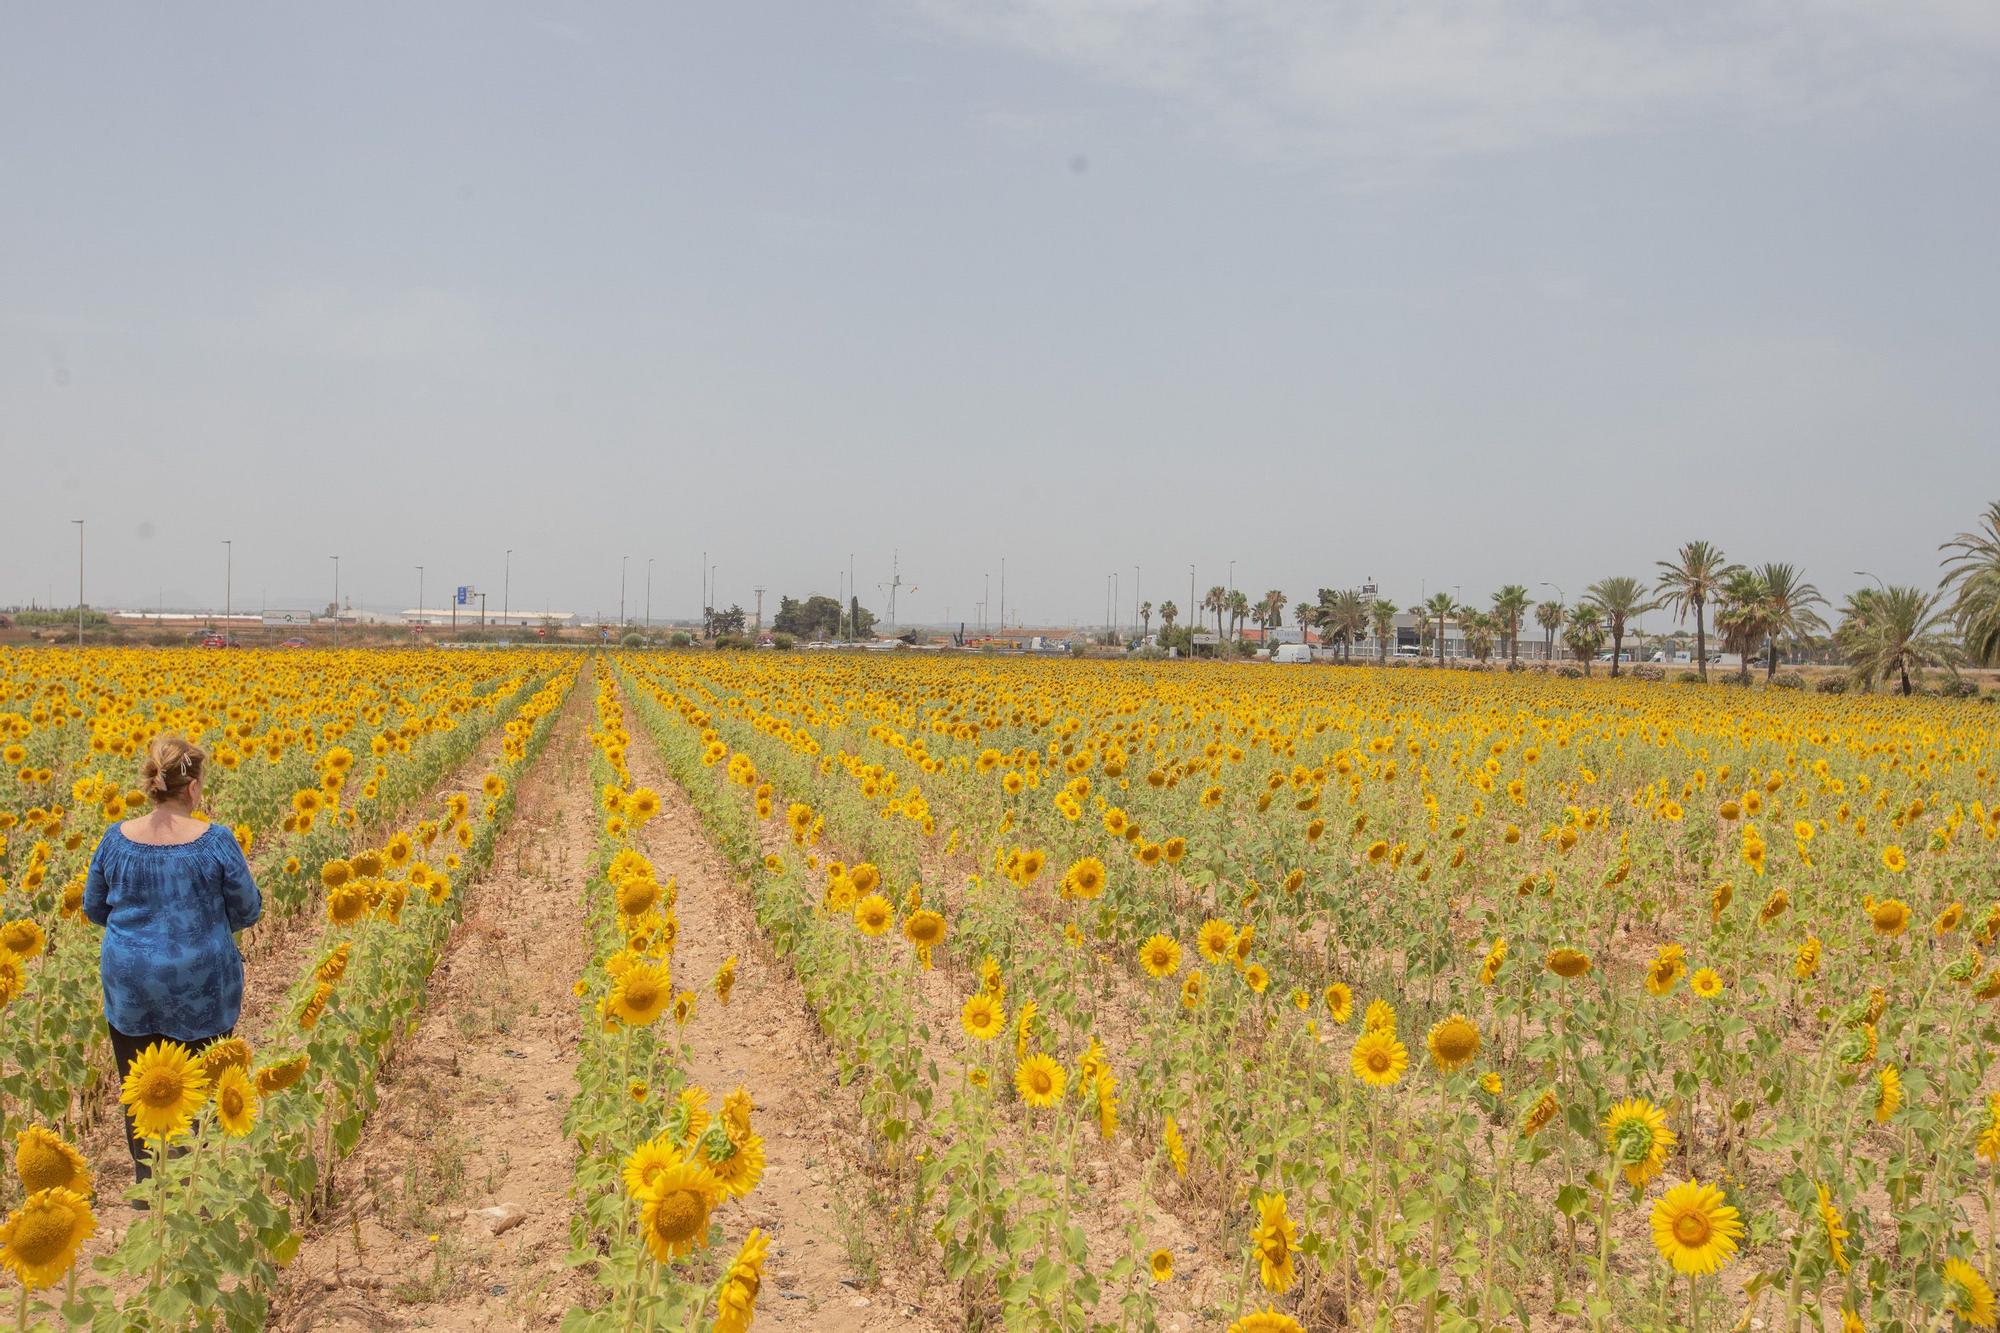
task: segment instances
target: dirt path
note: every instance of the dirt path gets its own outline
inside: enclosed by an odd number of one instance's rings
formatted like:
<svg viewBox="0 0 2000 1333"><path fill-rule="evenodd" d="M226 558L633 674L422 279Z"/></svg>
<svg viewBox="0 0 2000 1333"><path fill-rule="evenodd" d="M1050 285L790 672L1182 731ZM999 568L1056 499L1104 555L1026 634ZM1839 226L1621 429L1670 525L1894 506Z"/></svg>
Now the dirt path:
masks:
<svg viewBox="0 0 2000 1333"><path fill-rule="evenodd" d="M662 812L644 828L639 844L662 876L678 880L681 930L674 963L679 984L702 991L703 1013L688 1027L694 1046L690 1078L718 1098L741 1083L755 1099L754 1125L765 1140L768 1169L745 1205L747 1222L773 1234L770 1269L757 1309L756 1328L807 1330L942 1330L959 1326L955 1312L942 1307L942 1287L925 1296L915 1276L902 1263L903 1246L886 1238L878 1215L871 1212L866 1172L853 1154L861 1118L853 1091L839 1086L829 1051L792 972L765 944L748 902L683 791L669 778L648 737L627 753L635 779L662 794ZM707 981L732 952L738 956L737 979L728 1007L718 1006Z"/></svg>
<svg viewBox="0 0 2000 1333"><path fill-rule="evenodd" d="M572 690L548 748L520 782L517 816L500 838L489 875L468 888L464 914L430 982L430 1003L416 1035L384 1073L379 1103L355 1156L343 1165L337 1205L301 1249L274 1304L272 1328L363 1330L403 1328L498 1329L553 1328L586 1285L567 1265L573 1149L561 1125L574 1085L577 1021L570 987L587 962L587 931L581 896L596 827L587 733L594 687L587 673ZM520 1218L496 1233L488 1209L519 1209Z"/></svg>

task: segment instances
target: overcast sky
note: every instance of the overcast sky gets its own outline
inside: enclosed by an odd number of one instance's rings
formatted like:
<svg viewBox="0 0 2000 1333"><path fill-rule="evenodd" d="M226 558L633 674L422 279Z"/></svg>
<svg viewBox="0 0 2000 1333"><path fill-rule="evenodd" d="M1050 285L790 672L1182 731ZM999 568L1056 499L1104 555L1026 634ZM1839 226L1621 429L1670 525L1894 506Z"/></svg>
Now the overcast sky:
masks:
<svg viewBox="0 0 2000 1333"><path fill-rule="evenodd" d="M649 558L655 618L695 612L705 549L724 603L835 589L851 553L868 604L900 551L903 620L970 619L987 583L1033 623L1103 619L1107 573L1153 602L1221 582L1296 596L1374 576L1392 601L1455 585L1469 601L1507 581L1581 588L1705 536L1742 561L1794 560L1831 596L1874 574L1931 585L1940 543L2000 494L2000 8L1986 0L1691 0L1680 4L1362 0L803 0L797 4L12 4L0 10L0 602L74 598L77 529L86 518L91 603L219 605L230 538L238 606L324 604L338 552L343 592L390 610L457 582L502 592L505 548L513 547L511 605L604 613L641 606Z"/></svg>

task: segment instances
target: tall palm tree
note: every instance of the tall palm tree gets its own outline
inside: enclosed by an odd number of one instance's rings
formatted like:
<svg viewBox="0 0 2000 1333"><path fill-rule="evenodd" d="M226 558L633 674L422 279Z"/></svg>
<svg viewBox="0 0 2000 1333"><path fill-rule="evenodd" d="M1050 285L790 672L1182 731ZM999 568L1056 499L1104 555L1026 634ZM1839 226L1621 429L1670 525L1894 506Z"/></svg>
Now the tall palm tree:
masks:
<svg viewBox="0 0 2000 1333"><path fill-rule="evenodd" d="M1179 608L1175 602L1169 600L1162 603L1159 609L1159 614L1163 624L1163 629L1171 629L1179 615Z"/></svg>
<svg viewBox="0 0 2000 1333"><path fill-rule="evenodd" d="M1150 622L1153 612L1153 605L1150 601L1146 601L1141 604L1140 612L1142 620L1142 639L1150 634Z"/></svg>
<svg viewBox="0 0 2000 1333"><path fill-rule="evenodd" d="M1478 610L1467 608L1462 620L1470 652L1479 662L1484 663L1490 659L1493 650L1495 633L1502 628L1499 621L1494 617Z"/></svg>
<svg viewBox="0 0 2000 1333"><path fill-rule="evenodd" d="M1766 563L1757 571L1765 591L1765 604L1768 615L1769 650L1767 664L1767 680L1774 678L1777 669L1781 640L1789 638L1795 641L1808 640L1815 631L1824 631L1827 627L1824 621L1812 608L1827 605L1826 600L1814 585L1803 580L1798 570L1790 563Z"/></svg>
<svg viewBox="0 0 2000 1333"><path fill-rule="evenodd" d="M1386 664L1389 652L1389 640L1394 631L1394 622L1398 609L1393 603L1379 598L1369 605L1369 613L1377 643L1378 663Z"/></svg>
<svg viewBox="0 0 2000 1333"><path fill-rule="evenodd" d="M1428 618L1436 621L1436 659L1441 665L1444 659L1445 626L1448 619L1457 612L1457 604L1449 593L1442 592L1431 596L1422 608Z"/></svg>
<svg viewBox="0 0 2000 1333"><path fill-rule="evenodd" d="M1624 575L1601 580L1586 589L1586 600L1600 611L1608 624L1613 650L1611 674L1615 679L1620 673L1622 658L1622 644L1628 620L1654 608L1657 604L1646 599L1644 587L1639 580Z"/></svg>
<svg viewBox="0 0 2000 1333"><path fill-rule="evenodd" d="M1527 613L1531 599L1528 591L1523 585L1507 584L1492 595L1493 612L1505 634L1510 662L1518 662L1518 638L1521 621Z"/></svg>
<svg viewBox="0 0 2000 1333"><path fill-rule="evenodd" d="M1236 590L1229 593L1227 599L1227 608L1230 618L1230 630L1232 638L1240 637L1240 626L1251 616L1251 605L1245 593L1241 590Z"/></svg>
<svg viewBox="0 0 2000 1333"><path fill-rule="evenodd" d="M2000 664L2000 500L1989 504L1980 529L1958 534L1939 549L1958 553L1945 562L1948 571L1940 587L1957 586L1952 611L1968 657L1979 664Z"/></svg>
<svg viewBox="0 0 2000 1333"><path fill-rule="evenodd" d="M1942 606L1943 593L1926 594L1918 588L1891 586L1881 591L1869 590L1849 598L1849 618L1840 631L1855 676L1867 687L1879 680L1898 679L1902 695L1913 693L1911 673L1930 666L1954 669L1963 654L1944 629L1952 617Z"/></svg>
<svg viewBox="0 0 2000 1333"><path fill-rule="evenodd" d="M1684 619L1688 609L1693 608L1696 622L1696 656L1701 679L1707 680L1706 629L1703 615L1707 603L1715 597L1724 581L1740 567L1729 564L1720 548L1700 539L1682 545L1674 561L1657 561L1661 574L1655 590L1663 595L1661 604L1675 611L1677 619Z"/></svg>
<svg viewBox="0 0 2000 1333"><path fill-rule="evenodd" d="M1544 661L1552 660L1555 634L1564 624L1565 610L1559 601L1548 600L1540 603L1534 609L1535 620L1544 632Z"/></svg>
<svg viewBox="0 0 2000 1333"><path fill-rule="evenodd" d="M1590 602L1582 602L1565 613L1566 629L1564 635L1565 645L1582 665L1586 676L1591 676L1595 655L1603 646L1604 638L1599 607Z"/></svg>
<svg viewBox="0 0 2000 1333"><path fill-rule="evenodd" d="M1773 621L1768 588L1759 572L1739 567L1730 574L1719 589L1716 628L1723 633L1725 650L1739 653L1741 680L1748 684L1750 661L1772 630Z"/></svg>
<svg viewBox="0 0 2000 1333"><path fill-rule="evenodd" d="M1300 627L1302 638L1310 640L1311 632L1319 628L1320 623L1317 603L1304 597L1299 597L1292 602L1295 623Z"/></svg>
<svg viewBox="0 0 2000 1333"><path fill-rule="evenodd" d="M1255 611L1256 617L1264 632L1264 641L1268 646L1271 630L1282 625L1282 613L1288 603L1285 594L1278 590L1272 589L1267 591L1256 605Z"/></svg>
<svg viewBox="0 0 2000 1333"><path fill-rule="evenodd" d="M1369 622L1368 606L1357 589L1343 589L1336 594L1333 604L1333 616L1339 626L1342 636L1344 660L1352 661L1352 647L1366 632Z"/></svg>
<svg viewBox="0 0 2000 1333"><path fill-rule="evenodd" d="M1218 638L1223 635L1223 614L1229 605L1229 594L1227 589L1221 585L1214 585L1208 591L1201 604L1202 609L1214 613L1216 617Z"/></svg>

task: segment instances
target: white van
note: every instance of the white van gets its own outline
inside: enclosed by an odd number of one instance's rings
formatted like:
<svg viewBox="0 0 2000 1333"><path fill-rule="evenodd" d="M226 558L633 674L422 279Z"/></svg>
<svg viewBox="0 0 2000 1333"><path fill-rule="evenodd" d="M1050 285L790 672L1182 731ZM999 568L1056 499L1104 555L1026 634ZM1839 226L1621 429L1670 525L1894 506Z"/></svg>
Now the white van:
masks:
<svg viewBox="0 0 2000 1333"><path fill-rule="evenodd" d="M1311 648L1304 644L1282 644L1277 646L1273 652L1271 660L1277 663L1308 663L1313 660Z"/></svg>

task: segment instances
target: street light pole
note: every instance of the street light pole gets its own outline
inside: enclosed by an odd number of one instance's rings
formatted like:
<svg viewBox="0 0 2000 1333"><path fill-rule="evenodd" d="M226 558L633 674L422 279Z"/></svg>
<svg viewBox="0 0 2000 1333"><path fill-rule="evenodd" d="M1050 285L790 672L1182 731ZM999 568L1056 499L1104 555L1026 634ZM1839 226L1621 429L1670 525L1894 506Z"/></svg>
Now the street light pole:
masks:
<svg viewBox="0 0 2000 1333"><path fill-rule="evenodd" d="M1190 589L1187 609L1185 614L1188 618L1186 622L1189 630L1189 658L1194 657L1193 628L1195 611L1196 569L1195 564L1189 563Z"/></svg>
<svg viewBox="0 0 2000 1333"><path fill-rule="evenodd" d="M503 577L503 626L508 622L510 609L511 573L511 548L506 549Z"/></svg>
<svg viewBox="0 0 2000 1333"><path fill-rule="evenodd" d="M419 576L419 594L416 605L416 610L420 624L424 618L424 577L425 567L420 564L415 566Z"/></svg>
<svg viewBox="0 0 2000 1333"><path fill-rule="evenodd" d="M626 563L630 556L621 555L621 573L619 614L620 630L622 634L625 622L626 588Z"/></svg>
<svg viewBox="0 0 2000 1333"><path fill-rule="evenodd" d="M333 564L334 574L333 613L333 633L336 640L338 635L340 615L339 594L339 566L340 556L336 554L329 557Z"/></svg>
<svg viewBox="0 0 2000 1333"><path fill-rule="evenodd" d="M78 647L82 647L84 640L84 519L71 520L78 528L79 576L78 589Z"/></svg>
<svg viewBox="0 0 2000 1333"><path fill-rule="evenodd" d="M649 632L651 627L650 618L650 592L654 557L649 557L647 563L647 573L645 603L645 623Z"/></svg>
<svg viewBox="0 0 2000 1333"><path fill-rule="evenodd" d="M225 592L225 612L224 640L227 644L232 621L233 601L233 539L223 539L226 557Z"/></svg>

